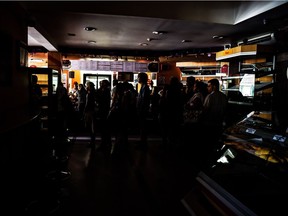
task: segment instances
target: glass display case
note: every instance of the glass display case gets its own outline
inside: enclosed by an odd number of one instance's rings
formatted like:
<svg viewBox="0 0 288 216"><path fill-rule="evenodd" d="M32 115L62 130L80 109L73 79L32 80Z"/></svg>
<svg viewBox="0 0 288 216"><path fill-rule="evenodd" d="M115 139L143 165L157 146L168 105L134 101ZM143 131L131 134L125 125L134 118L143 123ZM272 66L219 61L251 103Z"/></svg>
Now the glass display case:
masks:
<svg viewBox="0 0 288 216"><path fill-rule="evenodd" d="M28 68L26 69L30 77L34 76L33 75L37 76L38 80L37 85L38 83L41 88L42 92L41 102L40 104L41 112L42 128L44 128L48 129L51 122L50 120L54 117L56 112L57 106L56 95L56 91L58 84L61 79L60 78L60 74L57 70L50 68Z"/></svg>
<svg viewBox="0 0 288 216"><path fill-rule="evenodd" d="M286 215L288 211L286 205L286 197L288 193L288 133L278 130L273 120L273 113L269 112L261 112L253 111L236 124L226 129L223 135L223 146L219 149L215 155L215 159L207 169L201 171L195 179L196 183L195 188L184 197L182 201L189 211L198 211L199 208L194 209L198 204L206 210L210 210L211 215Z"/></svg>

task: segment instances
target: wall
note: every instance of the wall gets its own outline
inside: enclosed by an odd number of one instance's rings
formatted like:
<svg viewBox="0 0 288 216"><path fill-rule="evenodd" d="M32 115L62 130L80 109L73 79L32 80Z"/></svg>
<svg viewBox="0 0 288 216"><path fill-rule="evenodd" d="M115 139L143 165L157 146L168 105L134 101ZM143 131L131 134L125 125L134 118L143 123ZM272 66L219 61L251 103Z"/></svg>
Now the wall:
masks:
<svg viewBox="0 0 288 216"><path fill-rule="evenodd" d="M171 77L177 77L180 81L181 79L181 72L179 68L177 67L176 66L176 62L164 62L160 63L160 70L158 74L157 75L157 80L158 86L164 85L165 84L169 84L170 82ZM167 65L165 66L163 68L163 65Z"/></svg>
<svg viewBox="0 0 288 216"><path fill-rule="evenodd" d="M275 70L277 74L276 75L276 81L275 86L273 89L273 93L275 98L273 102L274 109L276 110L277 116L273 116L277 119L274 120L278 123L278 129L283 132L287 134L288 124L288 111L287 113L288 107L288 54L287 52L285 53L281 53L277 55L276 60L276 65Z"/></svg>
<svg viewBox="0 0 288 216"><path fill-rule="evenodd" d="M17 2L0 2L0 29L1 35L7 35L10 41L2 41L2 43L11 43L8 48L10 50L1 49L0 51L2 56L9 53L9 62L1 62L0 73L6 73L10 79L3 81L0 85L0 95L1 99L0 114L0 131L8 122L13 128L13 124L17 125L19 123L16 119L23 119L22 116L27 115L28 109L28 98L29 94L28 85L28 78L27 74L22 71L20 67L20 59L19 61L20 48L19 47L21 42L27 45L27 34L26 15Z"/></svg>

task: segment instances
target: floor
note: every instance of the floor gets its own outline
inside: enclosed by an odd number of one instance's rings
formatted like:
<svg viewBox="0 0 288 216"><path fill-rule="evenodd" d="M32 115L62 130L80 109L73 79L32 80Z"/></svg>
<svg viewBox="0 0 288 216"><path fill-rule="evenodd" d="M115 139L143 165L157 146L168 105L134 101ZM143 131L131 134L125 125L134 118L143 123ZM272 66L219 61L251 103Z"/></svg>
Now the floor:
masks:
<svg viewBox="0 0 288 216"><path fill-rule="evenodd" d="M119 215L124 216L163 216L169 215L186 216L190 215L181 202L183 198L193 187L195 177L199 170L197 162L190 157L190 153L178 146L163 146L161 137L158 132L149 132L148 146L146 150L139 147L139 138L137 133L130 134L127 147L116 151L111 155L98 148L101 141L98 133L96 140L96 148L89 148L87 133L70 132L67 143L67 157L63 156L60 161L53 158L53 154L45 157L40 164L41 172L34 173L36 168L35 161L31 163L33 168L27 170L31 173L24 173L30 177L22 178L22 186L26 189L21 188L21 196L17 198L21 210L19 215L32 216L43 216L47 215L64 216L68 215L101 216ZM115 143L114 138L111 143ZM13 190L17 190L17 186Z"/></svg>

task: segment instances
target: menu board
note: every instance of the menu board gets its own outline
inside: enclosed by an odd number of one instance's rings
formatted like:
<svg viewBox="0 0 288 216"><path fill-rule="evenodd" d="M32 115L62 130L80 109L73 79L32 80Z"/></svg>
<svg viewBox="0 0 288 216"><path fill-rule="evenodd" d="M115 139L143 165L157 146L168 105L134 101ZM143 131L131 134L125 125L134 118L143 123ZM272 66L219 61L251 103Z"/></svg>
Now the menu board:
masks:
<svg viewBox="0 0 288 216"><path fill-rule="evenodd" d="M141 63L135 62L135 71L138 72L147 72L147 63Z"/></svg>
<svg viewBox="0 0 288 216"><path fill-rule="evenodd" d="M110 71L110 61L98 61L98 65L97 70L108 71Z"/></svg>
<svg viewBox="0 0 288 216"><path fill-rule="evenodd" d="M147 72L147 63L132 62L124 61L96 61L86 60L88 61L82 60L71 60L71 69L76 70L91 70L108 71L127 72Z"/></svg>
<svg viewBox="0 0 288 216"><path fill-rule="evenodd" d="M119 61L113 61L115 62L110 62L110 69L111 71L115 71L122 72L123 70L123 62Z"/></svg>
<svg viewBox="0 0 288 216"><path fill-rule="evenodd" d="M131 62L125 61L127 62L123 62L123 71L132 72L136 71L135 70L135 62Z"/></svg>
<svg viewBox="0 0 288 216"><path fill-rule="evenodd" d="M85 61L79 61L79 69L81 70L85 70L86 68L86 66Z"/></svg>

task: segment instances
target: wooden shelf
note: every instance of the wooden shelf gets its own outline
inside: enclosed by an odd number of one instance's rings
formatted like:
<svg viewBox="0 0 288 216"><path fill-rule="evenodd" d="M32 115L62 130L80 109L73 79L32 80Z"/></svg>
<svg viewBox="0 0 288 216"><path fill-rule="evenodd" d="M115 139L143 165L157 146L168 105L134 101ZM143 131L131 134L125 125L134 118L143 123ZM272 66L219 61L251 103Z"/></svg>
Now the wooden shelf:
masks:
<svg viewBox="0 0 288 216"><path fill-rule="evenodd" d="M239 46L221 51L216 53L216 61L226 60L228 59L240 57L261 55L262 54L271 52L271 48L270 46L266 46L255 44L251 44L253 45L245 45Z"/></svg>

